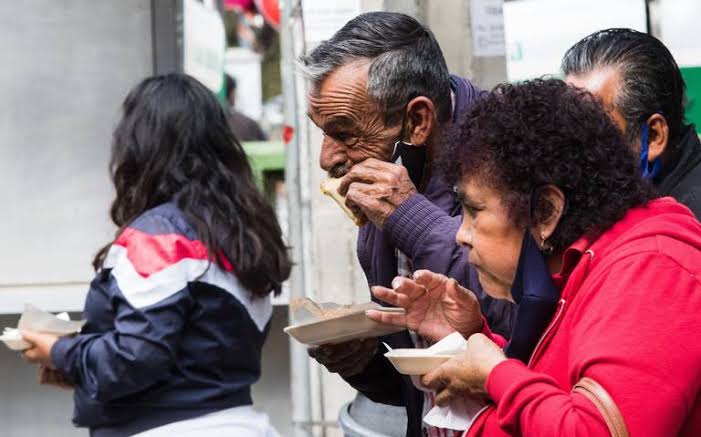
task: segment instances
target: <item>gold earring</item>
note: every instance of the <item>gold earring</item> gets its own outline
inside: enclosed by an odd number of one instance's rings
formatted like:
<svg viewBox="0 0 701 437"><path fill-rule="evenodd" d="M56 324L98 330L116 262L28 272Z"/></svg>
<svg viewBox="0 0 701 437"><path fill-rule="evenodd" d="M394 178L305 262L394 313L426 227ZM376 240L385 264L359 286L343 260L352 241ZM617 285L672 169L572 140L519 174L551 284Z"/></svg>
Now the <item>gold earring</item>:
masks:
<svg viewBox="0 0 701 437"><path fill-rule="evenodd" d="M547 241L547 239L544 233L541 233L541 251L546 254L549 255L553 252L554 248L552 245L547 245L546 239Z"/></svg>

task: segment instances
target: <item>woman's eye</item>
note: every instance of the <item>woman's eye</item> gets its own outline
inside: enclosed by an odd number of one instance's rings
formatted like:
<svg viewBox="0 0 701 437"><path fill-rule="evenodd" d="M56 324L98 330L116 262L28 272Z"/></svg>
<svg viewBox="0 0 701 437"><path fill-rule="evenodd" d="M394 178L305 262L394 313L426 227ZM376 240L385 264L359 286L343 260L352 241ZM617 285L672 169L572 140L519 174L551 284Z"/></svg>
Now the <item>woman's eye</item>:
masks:
<svg viewBox="0 0 701 437"><path fill-rule="evenodd" d="M464 210L471 218L475 218L477 214L480 210L472 206L468 205L463 205Z"/></svg>

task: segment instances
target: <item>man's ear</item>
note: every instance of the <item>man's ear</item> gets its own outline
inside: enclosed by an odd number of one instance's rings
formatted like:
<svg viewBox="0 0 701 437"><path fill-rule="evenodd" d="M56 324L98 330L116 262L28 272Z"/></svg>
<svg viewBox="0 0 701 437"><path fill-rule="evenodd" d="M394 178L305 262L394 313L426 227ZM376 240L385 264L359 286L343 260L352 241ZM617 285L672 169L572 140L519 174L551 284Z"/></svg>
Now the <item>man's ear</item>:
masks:
<svg viewBox="0 0 701 437"><path fill-rule="evenodd" d="M656 113L649 117L647 121L648 129L648 161L653 162L663 154L666 149L669 139L669 126L666 119L663 115Z"/></svg>
<svg viewBox="0 0 701 437"><path fill-rule="evenodd" d="M536 201L534 217L537 223L531 228L535 239L544 251L550 247L547 241L554 233L564 213L566 202L566 198L563 192L559 188L554 185L549 184L539 189Z"/></svg>
<svg viewBox="0 0 701 437"><path fill-rule="evenodd" d="M407 127L405 139L415 145L422 145L428 142L437 122L434 104L430 99L424 96L418 96L411 100L407 106Z"/></svg>

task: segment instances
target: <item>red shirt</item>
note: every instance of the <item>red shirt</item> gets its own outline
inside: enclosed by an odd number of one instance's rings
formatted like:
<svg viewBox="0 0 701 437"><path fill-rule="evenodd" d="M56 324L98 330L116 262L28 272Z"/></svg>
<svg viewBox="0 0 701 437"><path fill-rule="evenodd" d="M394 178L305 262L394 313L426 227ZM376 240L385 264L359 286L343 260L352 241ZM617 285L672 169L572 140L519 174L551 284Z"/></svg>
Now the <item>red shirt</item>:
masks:
<svg viewBox="0 0 701 437"><path fill-rule="evenodd" d="M495 405L485 410L465 435L471 436L611 436L602 416L588 398L571 390L575 383L585 376L592 378L606 389L621 411L631 437L701 436L701 401L698 397L701 381L701 226L688 209L668 197L650 202L647 206L630 210L625 217L593 242L583 238L564 251L562 272L553 277L563 292L557 312L535 350L527 366L516 360L508 360L496 366L488 377L486 388Z"/></svg>

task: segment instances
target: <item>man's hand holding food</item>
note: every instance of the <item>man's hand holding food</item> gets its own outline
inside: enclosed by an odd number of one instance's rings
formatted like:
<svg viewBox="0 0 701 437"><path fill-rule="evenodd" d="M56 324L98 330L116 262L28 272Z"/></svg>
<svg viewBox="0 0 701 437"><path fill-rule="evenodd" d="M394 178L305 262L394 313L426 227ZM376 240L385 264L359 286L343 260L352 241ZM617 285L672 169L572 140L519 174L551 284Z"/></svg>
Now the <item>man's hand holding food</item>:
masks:
<svg viewBox="0 0 701 437"><path fill-rule="evenodd" d="M347 206L359 217L364 217L380 229L382 229L390 215L417 190L410 178L405 167L373 158L369 158L353 166L342 179L339 189L340 194L345 196Z"/></svg>
<svg viewBox="0 0 701 437"><path fill-rule="evenodd" d="M376 351L378 342L376 338L368 338L370 339L352 340L344 343L315 346L308 349L309 356L313 358L330 372L337 373L342 377L346 378L354 376L362 372L367 366L372 359Z"/></svg>

